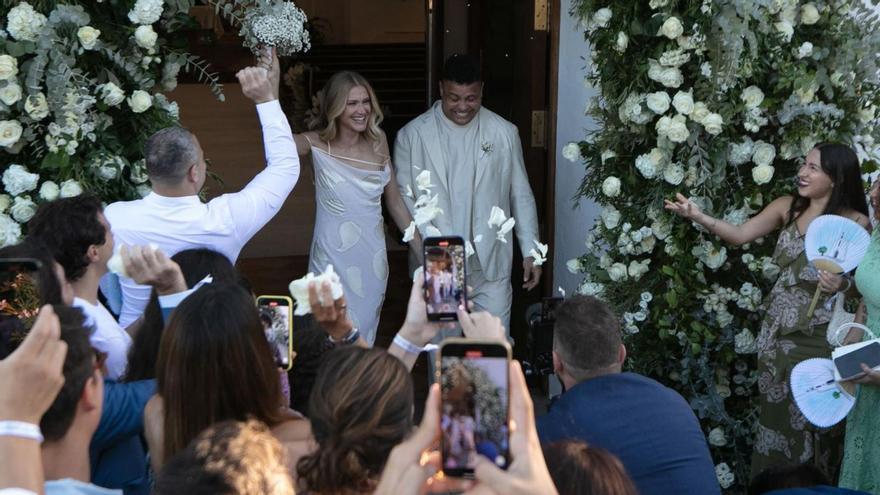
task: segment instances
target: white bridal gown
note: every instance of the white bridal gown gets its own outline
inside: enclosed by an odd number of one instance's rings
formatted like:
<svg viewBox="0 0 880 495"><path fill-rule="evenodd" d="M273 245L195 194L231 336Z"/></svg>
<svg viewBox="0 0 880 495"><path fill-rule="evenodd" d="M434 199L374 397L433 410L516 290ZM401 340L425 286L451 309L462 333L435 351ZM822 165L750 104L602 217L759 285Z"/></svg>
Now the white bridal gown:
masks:
<svg viewBox="0 0 880 495"><path fill-rule="evenodd" d="M390 167L388 162L381 164L334 155L328 144L326 151L312 145L312 159L314 167L317 205L313 241L311 246L309 270L315 273L323 272L328 264L332 264L342 280L350 318L363 337L370 345L374 344L381 309L386 289L388 270L381 199L384 188L390 179Z"/></svg>

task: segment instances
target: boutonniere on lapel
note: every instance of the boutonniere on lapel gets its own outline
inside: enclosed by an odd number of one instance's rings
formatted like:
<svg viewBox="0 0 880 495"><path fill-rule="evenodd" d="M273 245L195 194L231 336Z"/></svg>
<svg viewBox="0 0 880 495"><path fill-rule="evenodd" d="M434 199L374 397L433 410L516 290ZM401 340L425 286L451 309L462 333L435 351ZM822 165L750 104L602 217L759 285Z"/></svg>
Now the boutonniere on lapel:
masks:
<svg viewBox="0 0 880 495"><path fill-rule="evenodd" d="M485 157L489 154L493 152L494 148L494 146L491 142L485 141L481 144L481 149L482 153L480 158L484 158Z"/></svg>

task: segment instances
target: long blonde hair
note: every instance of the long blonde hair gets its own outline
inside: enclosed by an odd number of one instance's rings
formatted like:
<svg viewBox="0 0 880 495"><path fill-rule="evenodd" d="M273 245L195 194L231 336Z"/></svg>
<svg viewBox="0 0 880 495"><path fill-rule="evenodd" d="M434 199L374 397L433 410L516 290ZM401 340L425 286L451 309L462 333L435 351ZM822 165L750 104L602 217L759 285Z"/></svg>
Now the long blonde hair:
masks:
<svg viewBox="0 0 880 495"><path fill-rule="evenodd" d="M343 114L351 88L360 86L365 88L370 98L371 106L370 116L367 128L364 133L369 141L376 142L380 141L381 132L379 125L384 117L372 86L362 75L351 71L341 71L332 75L321 92L320 117L314 128L319 129L319 136L323 141L328 142L334 139L338 133L337 118Z"/></svg>

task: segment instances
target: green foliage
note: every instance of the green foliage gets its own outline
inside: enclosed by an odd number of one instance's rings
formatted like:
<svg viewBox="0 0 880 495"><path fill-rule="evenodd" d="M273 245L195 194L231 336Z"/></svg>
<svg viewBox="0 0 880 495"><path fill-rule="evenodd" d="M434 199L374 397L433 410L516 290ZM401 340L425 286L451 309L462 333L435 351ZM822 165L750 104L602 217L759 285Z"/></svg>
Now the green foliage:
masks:
<svg viewBox="0 0 880 495"><path fill-rule="evenodd" d="M600 93L588 106L586 114L600 125L577 145L587 170L576 199L590 198L603 205L602 217L589 233L588 252L576 261L586 278L579 292L602 296L623 316L631 367L678 390L692 405L709 437L715 463L728 465L736 478L719 477L729 490L741 491L747 482L756 406L754 340L760 327L762 297L779 273L771 258L776 235L738 247L725 245L717 237L664 211L663 202L681 191L710 215L738 225L777 197L793 193L792 180L804 155L817 143L832 140L852 145L864 159L864 173L876 169L877 105L880 101L878 15L860 1L808 2L793 0L650 0L638 1L576 1L570 14L580 19L591 48L588 78ZM679 21L682 33L677 32L673 17Z"/></svg>

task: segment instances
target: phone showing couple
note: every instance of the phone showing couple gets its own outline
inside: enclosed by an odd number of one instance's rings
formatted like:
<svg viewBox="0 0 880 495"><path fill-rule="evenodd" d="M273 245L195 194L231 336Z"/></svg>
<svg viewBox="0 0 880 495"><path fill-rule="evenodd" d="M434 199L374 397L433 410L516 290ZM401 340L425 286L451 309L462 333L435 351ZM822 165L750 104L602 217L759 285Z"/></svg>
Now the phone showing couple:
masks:
<svg viewBox="0 0 880 495"><path fill-rule="evenodd" d="M461 305L467 306L466 281L466 256L463 238L456 236L446 236L444 237L429 237L424 240L424 296L427 309L427 316L430 321L457 321L457 308Z"/></svg>

